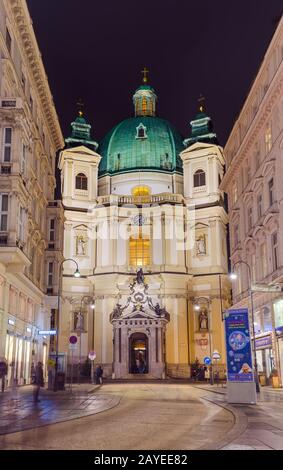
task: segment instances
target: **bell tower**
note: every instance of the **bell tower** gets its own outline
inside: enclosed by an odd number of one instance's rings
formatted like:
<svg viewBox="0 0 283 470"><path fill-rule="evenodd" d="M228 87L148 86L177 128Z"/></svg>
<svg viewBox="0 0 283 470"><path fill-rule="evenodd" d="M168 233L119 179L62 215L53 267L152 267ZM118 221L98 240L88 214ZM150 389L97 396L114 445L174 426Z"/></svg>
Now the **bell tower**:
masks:
<svg viewBox="0 0 283 470"><path fill-rule="evenodd" d="M82 109L82 103L78 102L79 108L78 115L75 120L71 123L71 135L65 139L66 147L60 154L59 163L59 168L61 171L61 182L62 200L65 207L88 209L91 203L95 203L97 196L98 167L101 159L100 155L96 151L98 144L91 138L91 126L85 119Z"/></svg>
<svg viewBox="0 0 283 470"><path fill-rule="evenodd" d="M199 97L199 108L196 117L190 122L191 132L190 137L184 140L184 144L187 148L180 155L183 161L184 179L184 195L187 203L197 206L201 206L214 204L223 204L224 200L224 194L219 188L222 179L224 174L225 164L225 160L222 147L219 146L217 136L213 131L213 124L211 118L205 113L204 97Z"/></svg>

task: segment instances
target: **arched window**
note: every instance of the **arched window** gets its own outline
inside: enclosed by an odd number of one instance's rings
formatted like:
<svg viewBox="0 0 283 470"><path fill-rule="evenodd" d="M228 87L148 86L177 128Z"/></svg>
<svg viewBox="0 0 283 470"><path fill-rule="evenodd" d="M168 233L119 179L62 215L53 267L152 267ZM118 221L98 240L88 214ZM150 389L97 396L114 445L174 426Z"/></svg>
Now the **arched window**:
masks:
<svg viewBox="0 0 283 470"><path fill-rule="evenodd" d="M130 265L135 267L150 266L150 242L149 238L146 238L139 234L138 238L130 237L129 244L129 251Z"/></svg>
<svg viewBox="0 0 283 470"><path fill-rule="evenodd" d="M206 186L206 175L204 170L200 169L194 173L194 187Z"/></svg>
<svg viewBox="0 0 283 470"><path fill-rule="evenodd" d="M147 100L144 96L142 99L142 114L147 114Z"/></svg>
<svg viewBox="0 0 283 470"><path fill-rule="evenodd" d="M137 133L136 134L136 139L143 139L147 138L146 131L146 127L141 123L136 129Z"/></svg>
<svg viewBox="0 0 283 470"><path fill-rule="evenodd" d="M79 173L76 177L76 189L83 190L87 190L88 188L88 180L85 174L81 173Z"/></svg>

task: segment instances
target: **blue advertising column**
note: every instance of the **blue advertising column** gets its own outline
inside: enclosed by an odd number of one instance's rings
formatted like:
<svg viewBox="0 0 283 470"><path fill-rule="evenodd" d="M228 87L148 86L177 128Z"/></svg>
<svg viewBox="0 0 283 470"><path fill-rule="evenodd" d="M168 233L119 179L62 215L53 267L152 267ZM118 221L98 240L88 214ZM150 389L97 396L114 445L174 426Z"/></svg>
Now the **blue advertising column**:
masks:
<svg viewBox="0 0 283 470"><path fill-rule="evenodd" d="M256 391L256 387L253 370L253 363L251 343L249 323L248 309L231 309L226 312L225 319L226 352L227 358L227 399L228 403L244 403L255 404L257 400Z"/></svg>

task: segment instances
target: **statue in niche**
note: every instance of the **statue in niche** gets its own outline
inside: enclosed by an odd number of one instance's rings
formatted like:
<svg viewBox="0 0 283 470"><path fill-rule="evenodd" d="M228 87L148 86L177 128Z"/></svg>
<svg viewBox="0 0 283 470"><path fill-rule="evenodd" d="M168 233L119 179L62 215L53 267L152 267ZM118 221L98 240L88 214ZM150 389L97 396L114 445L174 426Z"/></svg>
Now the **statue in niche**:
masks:
<svg viewBox="0 0 283 470"><path fill-rule="evenodd" d="M75 312L74 315L74 330L77 331L83 331L84 329L84 318L83 314L79 312Z"/></svg>
<svg viewBox="0 0 283 470"><path fill-rule="evenodd" d="M205 255L206 253L206 244L205 235L201 234L196 240L196 249L197 255Z"/></svg>
<svg viewBox="0 0 283 470"><path fill-rule="evenodd" d="M86 237L85 237L82 235L78 235L76 239L76 254L79 255L86 255L86 246L87 242Z"/></svg>
<svg viewBox="0 0 283 470"><path fill-rule="evenodd" d="M199 329L202 330L208 330L208 316L207 311L206 309L202 309L199 315Z"/></svg>

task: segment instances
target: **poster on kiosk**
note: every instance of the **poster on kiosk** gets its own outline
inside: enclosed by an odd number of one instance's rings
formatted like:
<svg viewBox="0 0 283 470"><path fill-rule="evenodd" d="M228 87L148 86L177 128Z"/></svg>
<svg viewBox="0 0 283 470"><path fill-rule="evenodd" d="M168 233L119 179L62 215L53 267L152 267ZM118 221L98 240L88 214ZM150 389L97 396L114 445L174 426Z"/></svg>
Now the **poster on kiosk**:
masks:
<svg viewBox="0 0 283 470"><path fill-rule="evenodd" d="M225 319L226 352L227 368L227 401L230 403L247 403L252 404L256 403L256 388L253 370L253 362L249 321L248 309L231 309L226 312Z"/></svg>

